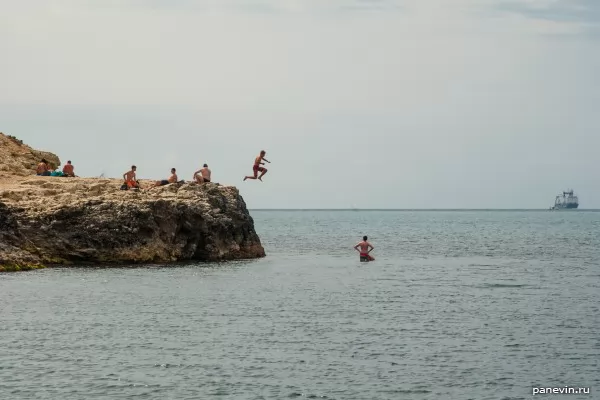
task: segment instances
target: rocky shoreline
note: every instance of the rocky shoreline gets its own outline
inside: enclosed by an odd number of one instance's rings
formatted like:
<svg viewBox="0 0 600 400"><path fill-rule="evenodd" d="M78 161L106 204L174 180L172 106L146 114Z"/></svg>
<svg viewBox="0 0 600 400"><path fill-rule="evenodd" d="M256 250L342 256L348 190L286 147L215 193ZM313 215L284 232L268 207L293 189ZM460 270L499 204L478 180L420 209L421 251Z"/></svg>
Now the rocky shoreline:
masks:
<svg viewBox="0 0 600 400"><path fill-rule="evenodd" d="M254 227L254 222L237 188L213 183L176 183L149 190L119 190L122 180L113 179L40 177L27 168L7 173L6 165L25 166L29 161L13 149L9 149L11 165L2 161L8 146L2 146L0 153L0 206L0 272L28 270L57 265L113 265L151 263L170 263L180 261L220 261L264 257L265 253ZM26 147L0 134L0 140L9 140L25 154ZM59 160L44 153L47 160L60 164Z"/></svg>

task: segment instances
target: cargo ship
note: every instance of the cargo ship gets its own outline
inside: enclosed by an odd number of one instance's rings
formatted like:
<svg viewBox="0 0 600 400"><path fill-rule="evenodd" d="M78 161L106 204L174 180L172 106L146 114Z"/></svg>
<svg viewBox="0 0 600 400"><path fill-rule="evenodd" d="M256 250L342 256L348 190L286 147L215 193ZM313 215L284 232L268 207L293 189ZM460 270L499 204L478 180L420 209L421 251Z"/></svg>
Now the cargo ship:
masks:
<svg viewBox="0 0 600 400"><path fill-rule="evenodd" d="M562 195L557 195L555 199L555 205L549 209L555 210L562 209L577 209L579 205L578 198L574 193L572 189L565 191L563 191Z"/></svg>

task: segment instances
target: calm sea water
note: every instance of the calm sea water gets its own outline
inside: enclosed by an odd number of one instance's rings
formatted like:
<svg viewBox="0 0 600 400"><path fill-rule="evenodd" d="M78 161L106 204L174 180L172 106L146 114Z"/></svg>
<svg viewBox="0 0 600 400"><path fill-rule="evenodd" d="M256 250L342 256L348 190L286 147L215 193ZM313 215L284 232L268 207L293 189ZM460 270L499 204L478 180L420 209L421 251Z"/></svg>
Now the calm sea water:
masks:
<svg viewBox="0 0 600 400"><path fill-rule="evenodd" d="M590 395L538 395L533 398L600 399L600 212L521 212L467 211L463 212L329 211L253 211L256 227L269 255L266 259L222 264L199 264L165 268L160 266L113 269L65 268L0 275L0 399L88 399L129 398L152 399L271 399L316 398L345 400L366 399L531 399L533 387L591 387ZM376 262L360 263L352 246L366 233L375 247Z"/></svg>

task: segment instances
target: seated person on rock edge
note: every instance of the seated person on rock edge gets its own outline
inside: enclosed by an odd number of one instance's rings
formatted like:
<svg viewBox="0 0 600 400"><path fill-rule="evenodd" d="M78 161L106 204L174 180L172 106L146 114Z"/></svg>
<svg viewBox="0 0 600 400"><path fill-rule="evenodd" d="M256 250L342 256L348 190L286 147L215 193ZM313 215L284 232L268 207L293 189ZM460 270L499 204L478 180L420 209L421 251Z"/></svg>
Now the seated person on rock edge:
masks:
<svg viewBox="0 0 600 400"><path fill-rule="evenodd" d="M48 160L42 159L40 163L38 165L36 169L36 174L39 176L49 176L51 175L51 171L47 161Z"/></svg>
<svg viewBox="0 0 600 400"><path fill-rule="evenodd" d="M133 164L130 171L126 172L123 176L127 189L138 188L139 188L139 183L137 180L136 173L137 167Z"/></svg>
<svg viewBox="0 0 600 400"><path fill-rule="evenodd" d="M193 180L194 181L198 183L209 182L211 182L211 170L209 169L207 164L204 164L202 169L194 173Z"/></svg>
<svg viewBox="0 0 600 400"><path fill-rule="evenodd" d="M63 168L62 173L63 171L63 176L68 177L75 177L74 171L74 167L71 162L70 159L65 166Z"/></svg>
<svg viewBox="0 0 600 400"><path fill-rule="evenodd" d="M176 174L176 169L172 167L171 172L171 176L166 180L164 180L156 181L153 186L149 187L148 189L154 188L155 187L167 185L171 183L175 183L179 180Z"/></svg>

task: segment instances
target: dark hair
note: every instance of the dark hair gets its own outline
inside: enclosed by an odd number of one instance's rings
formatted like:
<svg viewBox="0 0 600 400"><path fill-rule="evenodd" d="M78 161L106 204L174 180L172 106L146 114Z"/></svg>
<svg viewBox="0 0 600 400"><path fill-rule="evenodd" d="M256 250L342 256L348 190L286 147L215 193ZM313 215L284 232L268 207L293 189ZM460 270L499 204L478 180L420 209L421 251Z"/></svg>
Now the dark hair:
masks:
<svg viewBox="0 0 600 400"><path fill-rule="evenodd" d="M363 236L363 240L366 241L367 240L367 236Z"/></svg>
<svg viewBox="0 0 600 400"><path fill-rule="evenodd" d="M72 164L71 163L70 159L69 161L67 161L68 164Z"/></svg>
<svg viewBox="0 0 600 400"><path fill-rule="evenodd" d="M131 169L133 169L138 168L134 165L132 165Z"/></svg>
<svg viewBox="0 0 600 400"><path fill-rule="evenodd" d="M48 161L47 160L43 158L41 161L43 163L48 163Z"/></svg>
<svg viewBox="0 0 600 400"><path fill-rule="evenodd" d="M266 151L265 150L261 150L261 154L264 153L266 154Z"/></svg>
<svg viewBox="0 0 600 400"><path fill-rule="evenodd" d="M206 164L204 164L203 167L208 167L208 165Z"/></svg>
<svg viewBox="0 0 600 400"><path fill-rule="evenodd" d="M175 168L171 168L171 171L176 171L176 169Z"/></svg>

